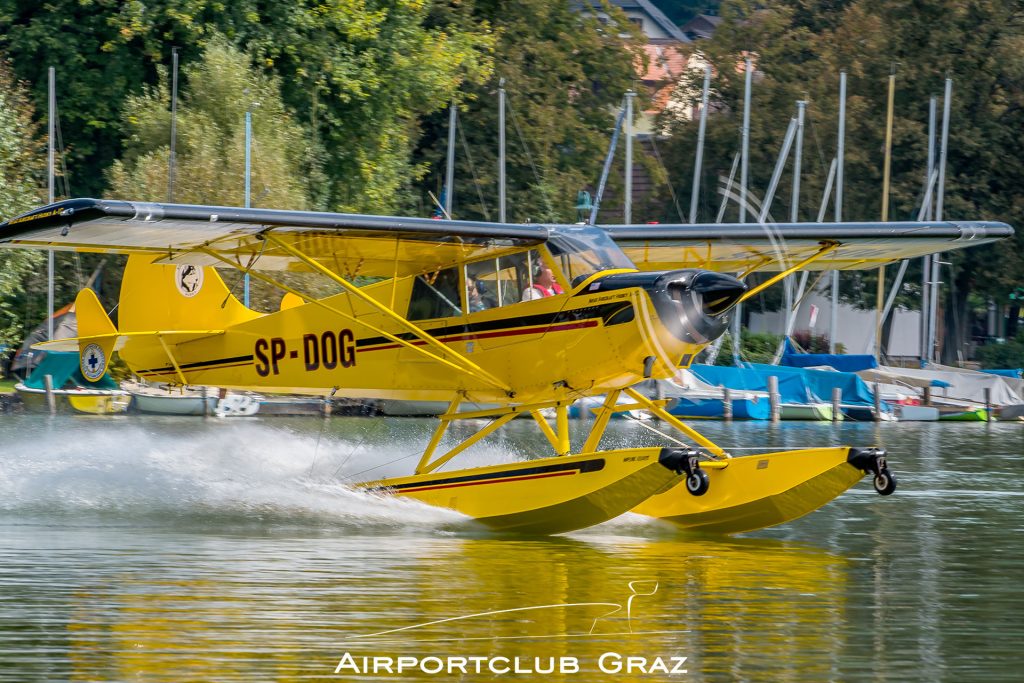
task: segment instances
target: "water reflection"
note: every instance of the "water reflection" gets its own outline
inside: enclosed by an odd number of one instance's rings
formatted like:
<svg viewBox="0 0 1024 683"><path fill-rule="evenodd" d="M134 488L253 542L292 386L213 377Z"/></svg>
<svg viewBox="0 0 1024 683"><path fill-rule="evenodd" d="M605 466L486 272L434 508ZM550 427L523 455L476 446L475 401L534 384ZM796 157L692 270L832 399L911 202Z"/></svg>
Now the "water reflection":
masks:
<svg viewBox="0 0 1024 683"><path fill-rule="evenodd" d="M761 678L769 670L774 680L820 680L829 676L844 648L848 560L811 546L767 539L719 540L698 539L610 541L599 540L389 539L375 553L350 542L320 539L317 552L304 543L263 548L264 558L235 554L246 545L235 539L211 538L182 552L145 544L114 549L92 572L81 573L68 566L50 581L77 585L62 599L67 613L50 627L62 624L68 679L171 681L264 679L289 680L306 674L330 674L345 651L357 656L499 656L526 661L538 657L576 657L589 680L624 680L621 674L600 674L596 663L605 651L646 658L688 656L690 677ZM365 639L367 634L479 613L486 615ZM36 600L31 589L21 596L28 607ZM522 607L556 606L524 612ZM182 539L167 539L180 548Z"/></svg>
<svg viewBox="0 0 1024 683"><path fill-rule="evenodd" d="M549 680L624 681L665 679L596 671L601 653L689 658L685 680L1015 680L1024 660L1016 644L1024 634L1024 589L1016 579L1023 562L1024 445L1019 425L770 425L765 428L710 423L705 430L728 445L793 448L810 443L881 443L889 449L902 487L892 498L879 498L865 483L805 519L742 539L701 538L637 517L627 517L588 532L552 539L499 538L468 531L447 515L353 497L310 470L336 468L354 450L364 465L394 459L395 449L366 445L361 429L404 446L426 423L379 422L327 425L318 451L319 422L255 423L246 428L202 423L188 436L173 424L125 422L117 435L93 422L14 422L0 424L6 446L0 471L0 651L0 680L220 681L331 678L342 655L497 655L512 658L577 657L583 671ZM615 424L609 437L634 444L654 437L628 424ZM343 680L445 680L435 675L347 676ZM441 622L368 639L365 635L427 623Z"/></svg>

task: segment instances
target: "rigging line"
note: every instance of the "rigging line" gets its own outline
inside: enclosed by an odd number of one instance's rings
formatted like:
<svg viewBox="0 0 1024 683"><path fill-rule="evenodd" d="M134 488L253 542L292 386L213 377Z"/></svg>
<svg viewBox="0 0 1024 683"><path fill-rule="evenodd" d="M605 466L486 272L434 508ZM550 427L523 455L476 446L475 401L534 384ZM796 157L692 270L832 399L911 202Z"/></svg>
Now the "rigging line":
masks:
<svg viewBox="0 0 1024 683"><path fill-rule="evenodd" d="M344 459L333 472L332 477L336 477L341 470L354 456L357 450L366 443L369 437L369 432L372 430L365 430L359 441L352 447Z"/></svg>
<svg viewBox="0 0 1024 683"><path fill-rule="evenodd" d="M315 445L313 458L311 463L309 472L307 476L312 476L317 459L320 445L327 421L326 403L332 399L337 391L338 387L334 387L328 396L323 399L324 403L321 407L324 411L322 418L321 425Z"/></svg>
<svg viewBox="0 0 1024 683"><path fill-rule="evenodd" d="M54 113L56 141L61 172L60 183L62 187L62 196L66 198L71 198L69 179L66 161L66 151L64 146L60 121L59 110L55 104L55 109ZM75 250L74 258L76 281L79 289L83 289L83 279L80 254Z"/></svg>
<svg viewBox="0 0 1024 683"><path fill-rule="evenodd" d="M227 294L221 304L221 308L225 307L230 297L233 296L236 289L240 283L244 282L245 278L258 260L261 258L268 242L266 239L261 239L261 243L260 250L255 254L251 256L247 265L229 289Z"/></svg>
<svg viewBox="0 0 1024 683"><path fill-rule="evenodd" d="M679 216L681 223L686 223L687 221L684 217L675 191L674 186L670 179L669 171L663 161L655 141L656 135L651 135L649 139L657 161L669 178L667 183L673 200L674 205Z"/></svg>
<svg viewBox="0 0 1024 683"><path fill-rule="evenodd" d="M818 156L820 170L826 171L827 167L825 163L825 159L822 146L818 137L817 131L814 125L811 107L809 106L805 109L806 115L806 120L811 133Z"/></svg>
<svg viewBox="0 0 1024 683"><path fill-rule="evenodd" d="M408 459L421 456L423 452L417 451L395 459L388 462L382 463L347 476L348 479L352 479L368 472Z"/></svg>
<svg viewBox="0 0 1024 683"><path fill-rule="evenodd" d="M63 196L66 198L71 198L69 181L66 163L66 157L60 121L59 110L55 104L55 131L57 139L58 155L60 161L61 171L61 183L63 187Z"/></svg>
<svg viewBox="0 0 1024 683"><path fill-rule="evenodd" d="M506 93L506 101L510 116L525 152L537 184L538 189L548 210L549 216L554 216L554 209L552 205L546 189L542 182L529 147L521 130L515 110L511 104L511 100Z"/></svg>
<svg viewBox="0 0 1024 683"><path fill-rule="evenodd" d="M482 212L487 221L491 220L489 212L484 199L479 179L476 172L471 152L464 131L464 126L457 126L457 131L463 146L470 169ZM453 190L449 189L450 193Z"/></svg>
<svg viewBox="0 0 1024 683"><path fill-rule="evenodd" d="M683 447L691 448L692 446L652 426L648 425L641 419L632 415L628 411L624 413L625 417L633 421L640 426L645 428Z"/></svg>
<svg viewBox="0 0 1024 683"><path fill-rule="evenodd" d="M390 461L363 470L348 476L349 480L353 478L371 471L414 457L422 456L423 452L417 451ZM499 418L495 417L489 420L489 422L480 429L476 430L476 432L485 430ZM440 468L434 470L430 473L439 472ZM335 473L341 469L341 465ZM445 463L439 467L443 467Z"/></svg>

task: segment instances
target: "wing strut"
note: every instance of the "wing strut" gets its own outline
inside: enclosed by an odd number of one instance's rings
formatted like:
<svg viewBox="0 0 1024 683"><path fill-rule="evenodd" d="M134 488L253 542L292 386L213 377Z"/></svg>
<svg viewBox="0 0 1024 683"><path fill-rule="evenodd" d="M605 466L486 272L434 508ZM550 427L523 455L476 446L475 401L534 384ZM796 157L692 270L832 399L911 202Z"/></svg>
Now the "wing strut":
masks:
<svg viewBox="0 0 1024 683"><path fill-rule="evenodd" d="M475 377L512 395L512 388L470 362L459 354L428 335L417 327L413 327L437 345L441 345L444 351L468 363L469 367L455 363L407 340L390 333L339 309L326 304L312 296L299 291L258 271L249 271L250 275L284 291L291 293L336 315L354 322L394 342L424 355L432 360ZM243 270L240 265L208 248L200 248L196 250L239 270ZM374 306L391 313L391 311L377 302L369 299ZM359 291L360 296L367 296ZM352 286L346 282L346 287Z"/></svg>
<svg viewBox="0 0 1024 683"><path fill-rule="evenodd" d="M415 470L415 474L426 474L434 471L468 448L520 415L534 414L535 420L542 421L544 417L536 415L539 410L553 406L565 415L558 420L560 433L556 436L548 424L545 433L557 451L557 455L567 455L569 450L567 410L567 404L563 401L550 401L532 404L525 404L471 411L458 412L462 398L458 398L449 405L448 411L439 416L440 423L436 429ZM431 461L432 456L451 422L455 420L470 419L490 417L493 421L442 455Z"/></svg>
<svg viewBox="0 0 1024 683"><path fill-rule="evenodd" d="M511 396L512 388L474 363L463 355L438 340L407 319L363 292L357 287L332 271L287 243L277 238L272 233L268 232L262 236L343 287L348 292L379 311L406 329L422 341L440 351L457 359L463 370L476 377L504 390ZM398 337L383 333L394 341L400 341ZM419 348L414 345L404 342L411 348Z"/></svg>
<svg viewBox="0 0 1024 683"><path fill-rule="evenodd" d="M722 448L682 422L657 403L630 387L626 387L623 391L657 417L665 421L697 442L713 455L726 458L730 457Z"/></svg>
<svg viewBox="0 0 1024 683"><path fill-rule="evenodd" d="M779 281L815 261L832 252L839 246L839 242L828 242L821 247L817 252L809 257L785 270L781 271L764 282L750 289L739 299L739 304L747 300Z"/></svg>
<svg viewBox="0 0 1024 683"><path fill-rule="evenodd" d="M188 383L180 367L166 342L161 334L157 333L157 337L163 349L171 363L183 387L186 386Z"/></svg>

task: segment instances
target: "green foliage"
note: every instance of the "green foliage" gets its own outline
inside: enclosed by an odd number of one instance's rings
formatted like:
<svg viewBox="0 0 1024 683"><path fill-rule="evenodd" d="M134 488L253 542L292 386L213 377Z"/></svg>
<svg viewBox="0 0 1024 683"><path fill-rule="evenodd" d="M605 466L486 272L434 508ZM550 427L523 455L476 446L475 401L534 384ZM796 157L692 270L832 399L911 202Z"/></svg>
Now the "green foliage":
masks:
<svg viewBox="0 0 1024 683"><path fill-rule="evenodd" d="M738 151L743 89L742 57L748 52L755 55L758 73L752 90L750 188L760 198L766 187L797 99L809 101L799 219L815 218L831 158L836 154L839 70L848 71L843 219L879 220L881 212L882 176L888 77L893 64L897 75L889 217L900 220L915 220L923 191L927 145L927 112L929 95L941 95L947 72L954 80L944 216L955 219L992 219L1024 224L1024 190L1018 180L1024 172L1024 144L1019 132L1024 126L1024 13L1021 4L987 0L963 4L951 0L908 6L894 0L821 1L785 0L754 2L735 0L721 5L723 21L714 38L699 45L716 70L712 84L719 111L709 119L699 219L713 221L718 207L716 177L727 175L734 155ZM952 254L958 269L957 288L978 290L1003 301L1011 283L1024 280L1024 237L1019 231L1016 244ZM692 169L697 122L681 120L666 121L674 134L665 159L669 168ZM874 307L874 275L843 275L844 298ZM777 221L789 217L791 201L788 174L784 175L771 214ZM915 300L920 275L911 270L901 303ZM681 91L699 95L701 73L693 72ZM736 220L737 210L733 204L725 220ZM825 217L835 217L831 205Z"/></svg>
<svg viewBox="0 0 1024 683"><path fill-rule="evenodd" d="M721 2L717 0L651 0L653 4L664 13L672 21L680 26L699 14L717 14Z"/></svg>
<svg viewBox="0 0 1024 683"><path fill-rule="evenodd" d="M7 63L0 60L0 216L14 216L36 206L45 198L40 186L46 171L37 129L32 122L32 108L24 85L15 81ZM0 315L0 347L12 345L20 339L24 323L23 312L25 308L25 280L36 271L45 257L39 252L0 250Z"/></svg>
<svg viewBox="0 0 1024 683"><path fill-rule="evenodd" d="M249 0L226 3L221 0L48 0L45 11L16 0L0 0L0 50L12 57L18 76L32 83L36 106L46 103L46 66L58 68L58 95L74 195L102 194L104 173L121 154L127 129L121 112L129 96L153 96L144 89L164 86L171 57L171 46L180 46L183 67L199 60L209 41L222 34L236 46L245 46L260 68L281 78L285 105L309 117L300 122L313 131L313 150L323 171L314 196L316 208L384 212L406 206L401 191L423 171L410 164L409 155L418 135L418 118L444 106L465 81L480 82L490 74L491 26L470 21L464 4L408 0L360 0L325 4L311 0L271 3Z"/></svg>
<svg viewBox="0 0 1024 683"><path fill-rule="evenodd" d="M566 2L478 0L461 5L473 10L467 18L471 23L495 26L498 40L494 50L495 78L481 84L467 84L460 93L459 138L456 150L456 182L453 211L455 218L498 220L498 79L503 79L507 94L506 123L507 221L576 221L575 203L578 190L596 184L619 104L635 78L632 66L640 59L642 39L619 12L605 4L613 19L605 26L593 15L576 11ZM447 111L426 119L424 139L416 159L433 169L426 186L438 196L443 186L448 128Z"/></svg>
<svg viewBox="0 0 1024 683"><path fill-rule="evenodd" d="M828 335L823 334L817 335L804 331L798 331L792 335L791 339L801 351L808 353L830 353L830 340ZM835 352L841 354L846 353L846 347L842 344L837 342Z"/></svg>
<svg viewBox="0 0 1024 683"><path fill-rule="evenodd" d="M741 332L741 347L740 354L743 361L755 363L771 363L782 337L771 333L758 333L750 332L745 329ZM726 333L726 338L722 343L721 350L716 359L715 365L722 366L730 366L734 363L731 351L731 333Z"/></svg>
<svg viewBox="0 0 1024 683"><path fill-rule="evenodd" d="M981 347L977 351L977 357L983 367L990 369L1003 369L1024 368L1024 336L1019 335L1003 343L991 343Z"/></svg>
<svg viewBox="0 0 1024 683"><path fill-rule="evenodd" d="M301 127L295 123L281 101L279 81L251 68L251 59L221 37L211 38L201 59L185 68L183 75L189 86L181 91L177 115L176 158L174 202L223 205L244 205L245 167L245 115L248 108L252 113L251 193L253 206L299 209L307 207L307 190L302 183L305 151L310 147ZM123 159L115 162L110 173L111 196L118 198L151 201L168 200L168 166L171 117L168 88L161 84L138 96L130 96L125 106L126 129L130 131Z"/></svg>

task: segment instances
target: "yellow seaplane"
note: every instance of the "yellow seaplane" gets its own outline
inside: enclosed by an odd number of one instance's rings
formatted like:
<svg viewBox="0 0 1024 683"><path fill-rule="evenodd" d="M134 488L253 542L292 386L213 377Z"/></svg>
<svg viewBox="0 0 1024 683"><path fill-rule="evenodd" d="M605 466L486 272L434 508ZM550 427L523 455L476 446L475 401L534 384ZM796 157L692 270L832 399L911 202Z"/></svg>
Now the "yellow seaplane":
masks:
<svg viewBox="0 0 1024 683"><path fill-rule="evenodd" d="M988 242L1013 234L1007 225L996 223L805 224L761 226L626 226L607 231L586 225L520 225L279 210L74 199L43 207L0 224L0 246L128 254L115 327L91 289L77 296L79 338L42 343L39 348L79 351L85 378L101 378L114 351L140 376L154 381L278 392L445 402L449 403L411 476L357 483L362 488L455 509L496 530L556 534L600 523L632 509L692 528L728 533L751 530L792 520L830 501L868 473L882 494L895 485L882 448L827 447L735 457L667 412L664 404L631 388L644 379L670 377L726 329L733 306L800 268L872 268L899 259ZM456 457L518 416L530 417L549 442L554 455L490 466L445 469ZM681 432L688 445L600 450L602 437L613 412L643 408ZM236 299L215 268L230 267L281 289L280 309L266 314L249 309ZM578 398L605 395L577 452L572 452L568 407ZM334 283L340 293L319 298L293 284L293 272L316 273ZM453 421L490 419L461 443L438 451ZM777 271L765 283L748 288L741 276L760 270Z"/></svg>

